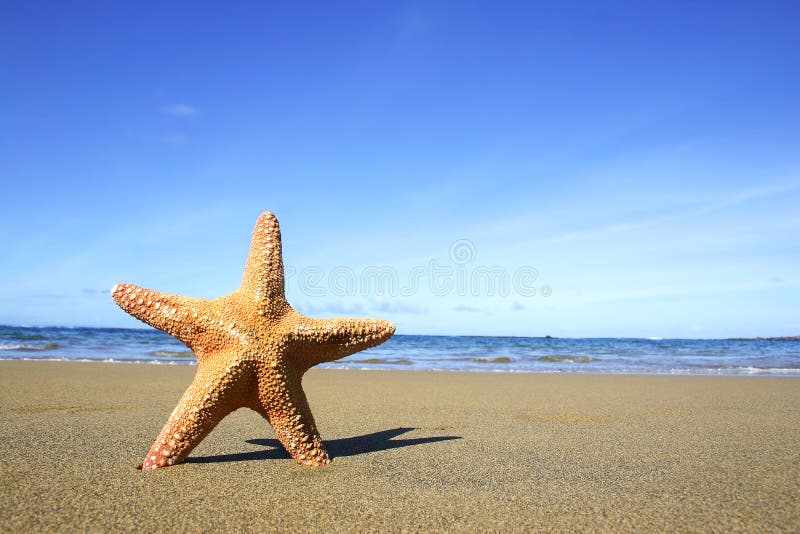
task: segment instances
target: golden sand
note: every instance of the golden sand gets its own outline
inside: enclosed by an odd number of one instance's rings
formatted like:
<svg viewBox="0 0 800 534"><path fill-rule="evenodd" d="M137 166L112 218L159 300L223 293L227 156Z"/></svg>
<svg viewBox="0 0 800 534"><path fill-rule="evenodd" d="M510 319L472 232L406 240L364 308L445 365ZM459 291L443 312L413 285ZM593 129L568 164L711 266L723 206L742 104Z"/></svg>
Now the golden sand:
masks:
<svg viewBox="0 0 800 534"><path fill-rule="evenodd" d="M800 531L800 378L615 376L310 370L303 384L334 463L324 468L301 467L292 462L265 421L257 413L242 409L223 420L183 464L147 473L134 468L194 374L195 367L92 363L0 361L0 427L2 431L0 527L5 531L102 530L328 530L551 530Z"/></svg>

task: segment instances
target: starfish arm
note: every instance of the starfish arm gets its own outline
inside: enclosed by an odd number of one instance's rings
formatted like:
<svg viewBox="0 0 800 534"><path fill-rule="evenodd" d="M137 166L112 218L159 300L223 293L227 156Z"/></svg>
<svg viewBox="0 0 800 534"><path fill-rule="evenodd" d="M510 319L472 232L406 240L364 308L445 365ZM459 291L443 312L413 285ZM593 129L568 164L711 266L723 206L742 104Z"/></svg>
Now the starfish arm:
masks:
<svg viewBox="0 0 800 534"><path fill-rule="evenodd" d="M203 300L167 294L139 287L132 284L117 284L112 288L111 293L113 299L124 311L157 329L176 337L192 349L194 342L210 327L197 320L197 314L207 306L207 302Z"/></svg>
<svg viewBox="0 0 800 534"><path fill-rule="evenodd" d="M259 400L258 412L267 419L274 430L278 439L297 464L310 466L323 466L329 464L330 460L318 431L299 378L292 369L279 367L269 369L260 373L258 394Z"/></svg>
<svg viewBox="0 0 800 534"><path fill-rule="evenodd" d="M198 371L192 383L185 392L150 449L142 464L142 470L150 470L168 466L182 462L202 440L226 415L242 406L242 399L248 397L248 390L253 385L252 370L240 364L236 365L228 358L217 358L214 362L223 362L213 368L206 366Z"/></svg>
<svg viewBox="0 0 800 534"><path fill-rule="evenodd" d="M254 228L251 246L240 291L245 293L256 302L260 315L278 316L287 306L285 298L285 285L282 255L281 235L278 220L271 212L266 212L260 216Z"/></svg>
<svg viewBox="0 0 800 534"><path fill-rule="evenodd" d="M298 321L297 334L298 338L304 341L305 357L308 361L309 367L321 363L333 361L366 349L379 345L390 338L395 332L395 325L388 321L376 319L344 319L340 318L324 319L314 319L303 317Z"/></svg>

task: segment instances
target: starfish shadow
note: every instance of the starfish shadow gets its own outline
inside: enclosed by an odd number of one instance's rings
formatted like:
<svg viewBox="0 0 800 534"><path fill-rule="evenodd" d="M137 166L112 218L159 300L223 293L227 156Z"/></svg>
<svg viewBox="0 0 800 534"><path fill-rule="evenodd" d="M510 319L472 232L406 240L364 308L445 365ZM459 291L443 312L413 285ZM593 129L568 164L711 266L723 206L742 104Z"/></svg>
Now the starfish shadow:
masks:
<svg viewBox="0 0 800 534"><path fill-rule="evenodd" d="M437 436L396 440L392 438L416 429L409 427L395 428L354 437L330 440L324 442L327 450L332 458L352 456L396 448L450 440L461 439L461 436ZM248 443L272 448L257 451L216 455L190 457L184 460L184 463L208 463L246 461L273 459L292 459L277 439L252 439L245 441Z"/></svg>

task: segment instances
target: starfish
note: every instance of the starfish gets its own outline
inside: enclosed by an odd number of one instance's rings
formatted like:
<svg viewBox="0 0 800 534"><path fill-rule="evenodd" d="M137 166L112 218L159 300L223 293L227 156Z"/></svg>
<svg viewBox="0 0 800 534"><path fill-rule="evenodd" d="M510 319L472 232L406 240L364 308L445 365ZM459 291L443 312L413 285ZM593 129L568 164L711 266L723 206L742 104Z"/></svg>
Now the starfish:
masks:
<svg viewBox="0 0 800 534"><path fill-rule="evenodd" d="M185 392L140 466L146 471L180 463L225 416L242 407L251 408L266 418L283 446L298 465L322 466L330 463L301 384L304 373L314 365L335 360L382 343L393 335L396 327L388 321L373 319L313 319L304 316L292 308L286 300L281 238L278 221L271 212L260 215L256 224L241 286L231 294L210 301L162 293L129 284L116 284L111 291L112 298L123 310L142 321L179 339L193 351L198 363L194 380Z"/></svg>

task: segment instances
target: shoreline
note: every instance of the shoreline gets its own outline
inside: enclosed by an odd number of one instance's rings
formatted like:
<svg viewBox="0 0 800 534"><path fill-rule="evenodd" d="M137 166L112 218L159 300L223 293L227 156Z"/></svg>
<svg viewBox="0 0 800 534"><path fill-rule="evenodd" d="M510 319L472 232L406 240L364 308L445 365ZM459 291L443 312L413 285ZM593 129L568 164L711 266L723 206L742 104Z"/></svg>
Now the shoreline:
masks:
<svg viewBox="0 0 800 534"><path fill-rule="evenodd" d="M635 375L544 373L455 372L311 369L303 384L333 463L325 468L297 467L279 446L267 422L250 410L240 410L225 418L183 464L147 473L135 469L195 372L187 365L108 366L104 362L4 361L0 363L3 486L0 490L3 531L212 529L373 530L744 530L796 530L800 515L800 386L786 377Z"/></svg>
<svg viewBox="0 0 800 534"><path fill-rule="evenodd" d="M379 346L324 366L329 368L487 372L579 373L633 375L698 375L767 376L800 375L800 340L773 343L759 341L653 340L608 338L596 339L510 338L474 336L466 337L396 335ZM173 337L155 330L49 329L12 328L0 326L0 358L12 360L40 360L109 361L175 364L191 364L194 359L192 352Z"/></svg>
<svg viewBox="0 0 800 534"><path fill-rule="evenodd" d="M592 370L550 370L504 369L500 368L484 369L406 368L402 366L388 367L384 364L369 365L362 367L345 367L354 362L344 362L340 365L329 363L314 367L319 370L344 371L366 371L438 373L499 374L572 375L605 376L628 376L725 377L800 378L800 368L752 368L690 370L683 369L669 370L656 370L648 372L640 370L623 371L617 370L604 371ZM0 362L37 362L124 364L176 367L190 367L198 365L196 359L187 357L184 361L142 360L98 359L43 358L0 358Z"/></svg>

